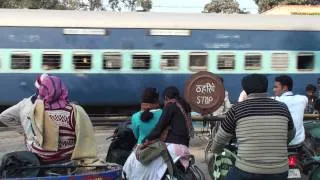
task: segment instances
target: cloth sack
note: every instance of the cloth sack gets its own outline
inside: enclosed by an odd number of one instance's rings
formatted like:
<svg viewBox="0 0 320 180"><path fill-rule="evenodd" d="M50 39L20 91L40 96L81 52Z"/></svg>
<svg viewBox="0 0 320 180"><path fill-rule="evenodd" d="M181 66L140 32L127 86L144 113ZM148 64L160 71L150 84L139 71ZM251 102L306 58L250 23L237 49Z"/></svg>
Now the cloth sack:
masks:
<svg viewBox="0 0 320 180"><path fill-rule="evenodd" d="M22 169L21 167L35 166L39 166L40 162L37 156L31 152L27 151L19 151L15 152L12 152L4 155L1 162L0 169L0 179L13 178L37 177L39 175L40 169L38 168L30 168Z"/></svg>

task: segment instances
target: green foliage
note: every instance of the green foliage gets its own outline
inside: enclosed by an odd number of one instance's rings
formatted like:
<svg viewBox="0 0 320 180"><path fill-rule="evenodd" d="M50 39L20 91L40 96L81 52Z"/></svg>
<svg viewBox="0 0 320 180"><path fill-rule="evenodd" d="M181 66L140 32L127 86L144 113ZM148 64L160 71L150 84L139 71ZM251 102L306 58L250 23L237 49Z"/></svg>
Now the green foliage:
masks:
<svg viewBox="0 0 320 180"><path fill-rule="evenodd" d="M242 13L248 13L246 12L245 12L239 8L239 3L235 0L212 0L211 2L206 4L204 8L204 12L207 13L221 13L225 14Z"/></svg>
<svg viewBox="0 0 320 180"><path fill-rule="evenodd" d="M121 4L119 0L108 0L108 4L110 8L114 11L121 11L122 9L120 5Z"/></svg>
<svg viewBox="0 0 320 180"><path fill-rule="evenodd" d="M214 177L217 179L220 178L221 174L219 171L219 169L216 171L214 171L213 176Z"/></svg>
<svg viewBox="0 0 320 180"><path fill-rule="evenodd" d="M84 4L82 0L0 0L0 8L6 8L21 9L25 8L30 9L58 9L63 10L67 9L74 10L80 9L91 10L103 9L102 6L102 0L88 0L88 4Z"/></svg>
<svg viewBox="0 0 320 180"><path fill-rule="evenodd" d="M38 9L59 9L61 8L59 0L1 0L0 5L1 8L13 8L13 9L17 8L21 8Z"/></svg>
<svg viewBox="0 0 320 180"><path fill-rule="evenodd" d="M104 9L102 4L102 0L87 0L89 1L88 8L90 11L97 10L103 10Z"/></svg>
<svg viewBox="0 0 320 180"><path fill-rule="evenodd" d="M121 11L123 7L131 11L135 11L137 7L141 7L143 11L150 11L152 8L152 0L108 0L109 6L113 11Z"/></svg>
<svg viewBox="0 0 320 180"><path fill-rule="evenodd" d="M318 5L320 4L320 0L254 0L258 6L259 8L259 12L264 12L275 7L279 5Z"/></svg>
<svg viewBox="0 0 320 180"><path fill-rule="evenodd" d="M25 2L27 3L23 5L26 5L27 7L25 8L34 9L67 9L67 7L64 7L62 3L58 0L30 0Z"/></svg>
<svg viewBox="0 0 320 180"><path fill-rule="evenodd" d="M223 164L229 165L232 166L233 165L233 161L232 163L231 159L227 158L223 158L221 159Z"/></svg>
<svg viewBox="0 0 320 180"><path fill-rule="evenodd" d="M26 0L1 0L0 3L0 7L3 8L22 8L27 7L29 2Z"/></svg>
<svg viewBox="0 0 320 180"><path fill-rule="evenodd" d="M215 179L220 179L224 177L228 174L229 169L234 165L235 161L235 159L231 156L226 155L226 153L222 153L218 155L213 156L215 157L214 162L213 168L214 168L212 175Z"/></svg>
<svg viewBox="0 0 320 180"><path fill-rule="evenodd" d="M87 4L86 4L79 0L60 0L61 4L64 9L77 10L81 9L85 9L86 6L87 8Z"/></svg>
<svg viewBox="0 0 320 180"><path fill-rule="evenodd" d="M221 176L225 177L226 175L227 177L228 171L228 170L221 170Z"/></svg>
<svg viewBox="0 0 320 180"><path fill-rule="evenodd" d="M137 0L137 5L141 7L142 7L143 11L150 11L152 8L152 0Z"/></svg>

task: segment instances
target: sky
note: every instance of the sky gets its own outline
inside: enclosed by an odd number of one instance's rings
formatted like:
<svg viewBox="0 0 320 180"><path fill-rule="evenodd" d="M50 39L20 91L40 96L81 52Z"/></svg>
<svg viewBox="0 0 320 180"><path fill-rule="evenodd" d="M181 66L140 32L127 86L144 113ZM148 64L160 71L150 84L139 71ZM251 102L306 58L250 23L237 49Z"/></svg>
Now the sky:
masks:
<svg viewBox="0 0 320 180"><path fill-rule="evenodd" d="M175 12L198 13L202 12L203 9L206 3L210 2L210 0L152 0L153 3L152 12ZM240 8L245 9L250 12L250 13L255 14L258 12L258 8L254 1L255 0L237 0L240 6Z"/></svg>

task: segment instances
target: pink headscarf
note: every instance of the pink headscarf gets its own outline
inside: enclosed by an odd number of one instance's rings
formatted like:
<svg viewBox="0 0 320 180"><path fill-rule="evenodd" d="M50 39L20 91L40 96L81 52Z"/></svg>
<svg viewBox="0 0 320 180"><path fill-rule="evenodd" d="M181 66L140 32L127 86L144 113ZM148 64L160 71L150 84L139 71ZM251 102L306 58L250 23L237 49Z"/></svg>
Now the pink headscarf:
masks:
<svg viewBox="0 0 320 180"><path fill-rule="evenodd" d="M44 74L39 77L35 83L36 87L38 88L40 99L44 101L45 108L46 110L50 110L61 109L67 106L69 102L68 97L68 90L59 77L54 76L50 76L46 74Z"/></svg>

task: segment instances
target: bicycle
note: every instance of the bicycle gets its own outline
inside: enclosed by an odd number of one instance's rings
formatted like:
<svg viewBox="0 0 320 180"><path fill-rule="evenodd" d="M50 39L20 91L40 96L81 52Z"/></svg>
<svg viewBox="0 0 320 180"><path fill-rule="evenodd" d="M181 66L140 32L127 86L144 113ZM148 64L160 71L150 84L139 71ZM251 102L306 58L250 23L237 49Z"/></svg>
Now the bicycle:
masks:
<svg viewBox="0 0 320 180"><path fill-rule="evenodd" d="M211 115L208 117L204 117L204 121L208 121L209 122L208 127L209 125L209 139L207 145L206 143L205 152L205 158L204 156L205 162L208 162L208 155L211 151L212 152L213 139L218 130L218 128L221 124L222 123L218 120L214 120L212 119L217 118L225 115L227 113L220 113L219 115L215 116ZM206 120L207 119L209 120Z"/></svg>
<svg viewBox="0 0 320 180"><path fill-rule="evenodd" d="M215 154L208 159L208 154L212 151L213 139L215 136L221 124L221 120L216 119L215 121L214 118L218 118L225 115L225 113L220 113L220 115L216 116L210 115L212 116L206 117L210 118L209 123L209 130L210 130L209 134L210 138L206 146L205 151L205 161L206 161L208 165L208 169L210 177L215 180L223 180L226 175L235 162L236 158L236 154L237 148L236 140L234 139L231 140L229 145L226 146L223 153L219 154ZM207 118L204 118L205 122Z"/></svg>

